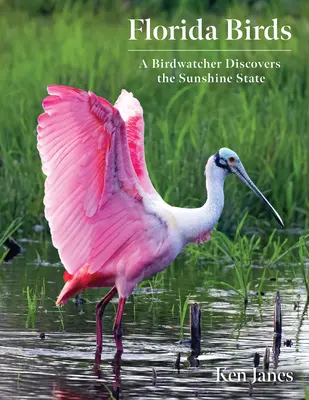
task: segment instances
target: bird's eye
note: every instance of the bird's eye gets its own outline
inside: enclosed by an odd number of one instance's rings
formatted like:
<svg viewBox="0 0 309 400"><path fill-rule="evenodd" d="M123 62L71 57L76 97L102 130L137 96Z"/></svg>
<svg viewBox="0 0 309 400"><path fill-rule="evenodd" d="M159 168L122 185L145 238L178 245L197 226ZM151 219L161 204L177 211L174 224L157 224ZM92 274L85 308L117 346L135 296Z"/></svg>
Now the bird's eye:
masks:
<svg viewBox="0 0 309 400"><path fill-rule="evenodd" d="M235 158L233 157L229 157L228 161L232 163L235 162Z"/></svg>

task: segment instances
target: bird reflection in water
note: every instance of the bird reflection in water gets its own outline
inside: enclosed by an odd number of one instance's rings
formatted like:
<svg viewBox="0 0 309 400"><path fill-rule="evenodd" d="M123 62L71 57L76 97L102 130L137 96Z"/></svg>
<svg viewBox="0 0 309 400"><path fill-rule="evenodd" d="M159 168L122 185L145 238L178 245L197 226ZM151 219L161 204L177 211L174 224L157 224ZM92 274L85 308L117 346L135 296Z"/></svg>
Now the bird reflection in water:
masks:
<svg viewBox="0 0 309 400"><path fill-rule="evenodd" d="M96 365L94 370L95 376L99 379L91 385L87 384L84 391L80 386L72 388L73 387L68 387L67 381L61 381L54 384L52 400L94 400L92 399L101 400L110 400L112 399L119 400L121 391L121 375L122 353L117 350L112 361L113 381L112 387L110 389L110 383L104 378L102 370Z"/></svg>

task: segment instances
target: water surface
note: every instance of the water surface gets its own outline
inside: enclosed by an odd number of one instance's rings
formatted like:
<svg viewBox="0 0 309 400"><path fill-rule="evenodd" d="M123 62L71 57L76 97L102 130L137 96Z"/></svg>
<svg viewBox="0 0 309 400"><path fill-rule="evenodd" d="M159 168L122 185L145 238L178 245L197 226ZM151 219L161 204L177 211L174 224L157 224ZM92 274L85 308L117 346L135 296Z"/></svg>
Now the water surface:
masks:
<svg viewBox="0 0 309 400"><path fill-rule="evenodd" d="M263 290L266 294L260 298L256 295L254 285L258 284L263 269L254 267L254 282L247 307L233 291L226 290L216 282L224 281L234 284L233 267L205 263L189 264L184 256L152 282L145 282L127 302L124 317L124 353L121 360L115 357L115 346L111 332L117 299L107 307L104 318L104 345L100 379L94 374L93 365L95 346L95 303L102 298L106 290L90 289L82 295L88 302L77 306L71 300L60 311L55 306L55 300L63 284L62 278L63 268L58 262L57 254L49 243L27 243L25 254L2 266L0 274L1 289L0 298L0 399L112 399L112 393L122 399L292 399L304 399L304 387L309 385L309 355L308 314L305 305L306 296L300 273L294 266L283 265L269 272ZM245 371L249 378L252 373L254 353L258 352L262 356L258 371L263 371L262 360L266 346L272 348L274 295L280 289L283 318L283 338L276 371L293 372L293 382L277 383L254 383L251 398L249 382L217 382L217 367L225 367L230 371ZM189 347L179 343L180 338L190 338L189 319L187 314L183 330L180 326L179 307L179 295L183 302L189 293L192 301L200 303L202 313L202 348L198 367L190 367L188 358L191 353ZM179 372L174 366L179 352L181 356ZM290 348L283 345L285 339L291 339L293 343ZM270 371L274 371L274 358L271 350ZM30 310L34 292L38 296L33 304L35 312ZM40 339L40 333L45 333L45 339Z"/></svg>

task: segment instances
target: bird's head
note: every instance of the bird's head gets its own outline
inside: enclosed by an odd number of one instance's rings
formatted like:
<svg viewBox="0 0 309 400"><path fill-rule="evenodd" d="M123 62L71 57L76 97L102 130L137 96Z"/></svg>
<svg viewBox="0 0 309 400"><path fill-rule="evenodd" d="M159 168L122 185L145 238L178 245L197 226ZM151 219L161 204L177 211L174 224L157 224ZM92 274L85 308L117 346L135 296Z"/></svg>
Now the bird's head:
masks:
<svg viewBox="0 0 309 400"><path fill-rule="evenodd" d="M233 173L239 177L255 194L256 196L260 198L271 211L278 222L283 228L284 226L283 221L277 212L274 208L256 186L252 181L248 175L239 157L235 152L228 148L221 148L214 156L214 160L217 167L224 169L228 173Z"/></svg>

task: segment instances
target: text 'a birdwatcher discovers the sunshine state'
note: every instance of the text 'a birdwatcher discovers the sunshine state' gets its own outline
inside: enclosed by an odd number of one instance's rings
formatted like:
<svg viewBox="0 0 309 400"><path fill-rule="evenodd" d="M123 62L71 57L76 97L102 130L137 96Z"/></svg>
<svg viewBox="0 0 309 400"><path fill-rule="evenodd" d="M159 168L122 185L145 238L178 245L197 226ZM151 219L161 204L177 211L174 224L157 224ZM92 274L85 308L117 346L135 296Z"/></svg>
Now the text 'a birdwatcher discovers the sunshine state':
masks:
<svg viewBox="0 0 309 400"><path fill-rule="evenodd" d="M205 83L210 84L229 84L233 83L240 84L263 84L266 80L265 70L277 70L281 68L281 62L273 60L269 61L261 60L243 60L236 58L229 58L219 61L205 58L201 59L189 60L174 58L170 59L156 58L149 59L143 58L140 62L138 68L146 70L151 69L157 70L158 74L156 78L157 83L164 84L201 84ZM205 73L201 74L202 70Z"/></svg>

